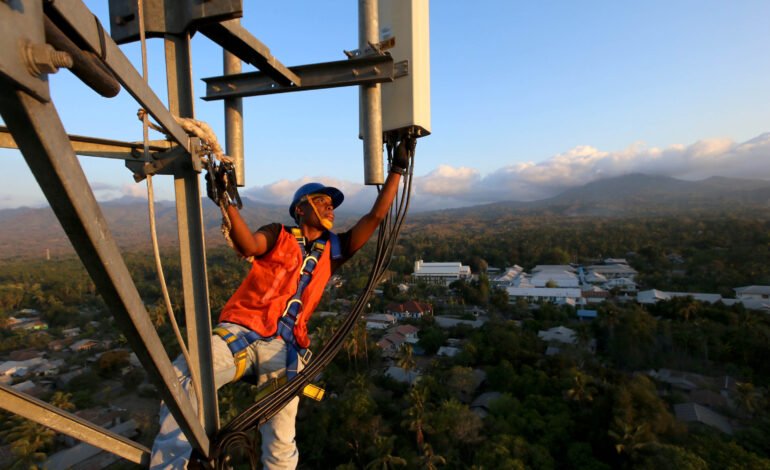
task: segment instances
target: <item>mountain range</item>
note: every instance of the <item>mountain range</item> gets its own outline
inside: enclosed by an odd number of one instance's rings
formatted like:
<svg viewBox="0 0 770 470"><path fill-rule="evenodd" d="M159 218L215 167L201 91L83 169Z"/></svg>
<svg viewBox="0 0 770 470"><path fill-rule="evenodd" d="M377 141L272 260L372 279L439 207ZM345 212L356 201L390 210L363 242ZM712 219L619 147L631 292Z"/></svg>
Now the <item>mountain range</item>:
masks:
<svg viewBox="0 0 770 470"><path fill-rule="evenodd" d="M759 216L770 215L770 181L715 177L699 181L685 181L669 177L640 174L631 174L593 182L567 190L551 198L530 202L508 201L463 208L409 214L406 231L433 225L463 222L492 224L518 217L539 216L566 217L623 217L675 215L685 213L709 216L736 214ZM48 252L52 256L73 253L71 244L50 208L23 208L0 210L0 259L23 257L44 257ZM129 198L104 202L100 206L122 250L149 250L150 242L147 204L145 200ZM246 199L242 213L246 221L253 221L253 230L260 224L276 221L290 224L286 206L269 205ZM176 210L173 202L159 202L154 205L160 245L168 248L176 244ZM217 208L204 200L204 217L206 246L220 246L225 242L220 232L221 214ZM359 214L347 213L340 208L337 224L340 228L349 226Z"/></svg>

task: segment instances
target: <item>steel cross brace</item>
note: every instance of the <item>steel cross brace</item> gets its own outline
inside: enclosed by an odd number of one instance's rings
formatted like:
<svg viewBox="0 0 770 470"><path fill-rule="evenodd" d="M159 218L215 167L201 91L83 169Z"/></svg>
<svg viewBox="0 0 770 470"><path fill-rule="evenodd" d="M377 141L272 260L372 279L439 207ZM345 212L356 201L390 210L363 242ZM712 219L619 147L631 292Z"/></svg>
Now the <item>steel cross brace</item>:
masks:
<svg viewBox="0 0 770 470"><path fill-rule="evenodd" d="M75 154L53 103L43 103L3 82L0 87L0 113L8 126L26 161L87 270L132 348L146 369L149 376L156 384L164 401L193 446L205 456L209 454L210 442L191 404L182 388L172 365L149 316Z"/></svg>
<svg viewBox="0 0 770 470"><path fill-rule="evenodd" d="M146 466L149 464L150 450L122 436L102 428L38 399L17 391L4 385L0 385L0 406L11 412L44 425L56 431L103 449L107 449L112 453L135 463Z"/></svg>
<svg viewBox="0 0 770 470"><path fill-rule="evenodd" d="M207 85L207 94L203 99L209 101L230 98L262 95L318 89L389 82L408 73L408 65L406 61L395 63L390 55L378 55L361 57L344 60L291 67L290 70L299 77L301 84L285 86L275 82L272 77L265 73L255 72L207 78L203 79Z"/></svg>
<svg viewBox="0 0 770 470"><path fill-rule="evenodd" d="M298 87L302 85L302 79L295 72L284 65L273 56L268 47L255 37L236 20L231 20L201 26L199 29L203 34L226 50L245 62L255 66L275 82L284 87Z"/></svg>
<svg viewBox="0 0 770 470"><path fill-rule="evenodd" d="M108 139L74 135L69 135L68 137L75 153L81 156L99 157L132 161L143 163L143 142L127 142ZM157 140L149 142L149 150L153 160L163 160L163 154L178 147L174 144L166 140ZM17 149L19 148L7 127L0 125L0 148Z"/></svg>

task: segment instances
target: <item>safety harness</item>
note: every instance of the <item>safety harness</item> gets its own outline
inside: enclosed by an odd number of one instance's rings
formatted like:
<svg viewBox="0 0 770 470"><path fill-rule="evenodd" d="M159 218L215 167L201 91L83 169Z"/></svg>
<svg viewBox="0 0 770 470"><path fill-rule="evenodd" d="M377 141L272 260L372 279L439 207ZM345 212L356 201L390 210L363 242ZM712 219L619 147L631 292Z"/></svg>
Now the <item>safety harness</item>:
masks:
<svg viewBox="0 0 770 470"><path fill-rule="evenodd" d="M214 327L213 332L223 339L232 353L236 370L233 381L239 380L245 372L247 364L247 348L257 340L270 341L279 337L283 339L287 346L286 375L269 383L258 395L257 400L297 375L299 371L299 361L306 365L312 356L312 352L308 349L303 349L297 344L294 332L294 327L303 304L301 299L302 294L312 278L312 274L320 259L327 244L331 246L331 259L338 259L342 256L338 236L332 232L326 231L324 237L320 238L314 242L309 252L306 249L306 241L299 227L292 227L291 231L298 243L303 259L297 290L287 304L282 315L279 319L276 334L270 337L266 337L252 331L233 333L221 326ZM303 394L317 400L322 399L324 390L310 384L303 389Z"/></svg>

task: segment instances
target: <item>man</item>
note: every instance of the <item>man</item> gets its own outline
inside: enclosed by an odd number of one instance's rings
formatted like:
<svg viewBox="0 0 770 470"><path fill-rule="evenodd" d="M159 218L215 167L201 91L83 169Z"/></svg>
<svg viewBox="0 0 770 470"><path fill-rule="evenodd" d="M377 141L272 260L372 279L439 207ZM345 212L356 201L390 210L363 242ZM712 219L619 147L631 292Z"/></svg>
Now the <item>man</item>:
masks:
<svg viewBox="0 0 770 470"><path fill-rule="evenodd" d="M408 168L408 154L414 144L414 140L406 139L396 149L387 179L370 211L349 230L338 235L331 232L334 221L334 209L342 203L344 196L338 189L317 183L304 184L295 194L289 210L298 227L291 228L278 224L269 224L252 233L235 206L231 203L226 209L232 225L230 234L235 250L244 258L253 258L252 267L246 278L224 307L212 338L213 364L216 387L239 380L243 375L255 375L259 386L284 376L293 377L302 367L300 356L310 342L307 332L307 321L318 304L330 276L368 241L387 214L399 187L400 178ZM262 439L262 463L265 470L293 469L297 466L298 454L295 438L295 421L299 397L295 398L260 428ZM162 405L160 415L161 429L152 447L151 469L184 469L191 455L191 446L166 406ZM189 391L191 387L187 365L181 357L174 363L184 388Z"/></svg>

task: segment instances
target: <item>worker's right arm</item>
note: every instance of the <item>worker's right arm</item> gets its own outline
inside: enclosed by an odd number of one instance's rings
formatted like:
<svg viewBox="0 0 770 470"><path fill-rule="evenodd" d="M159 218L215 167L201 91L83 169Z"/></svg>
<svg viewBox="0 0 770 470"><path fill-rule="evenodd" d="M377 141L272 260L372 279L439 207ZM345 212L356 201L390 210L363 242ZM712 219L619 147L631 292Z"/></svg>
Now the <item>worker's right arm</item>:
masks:
<svg viewBox="0 0 770 470"><path fill-rule="evenodd" d="M253 234L241 216L237 208L233 205L227 206L227 213L231 223L230 237L234 243L234 248L241 256L245 257L260 256L266 252L268 248L268 240L264 233L258 231Z"/></svg>

